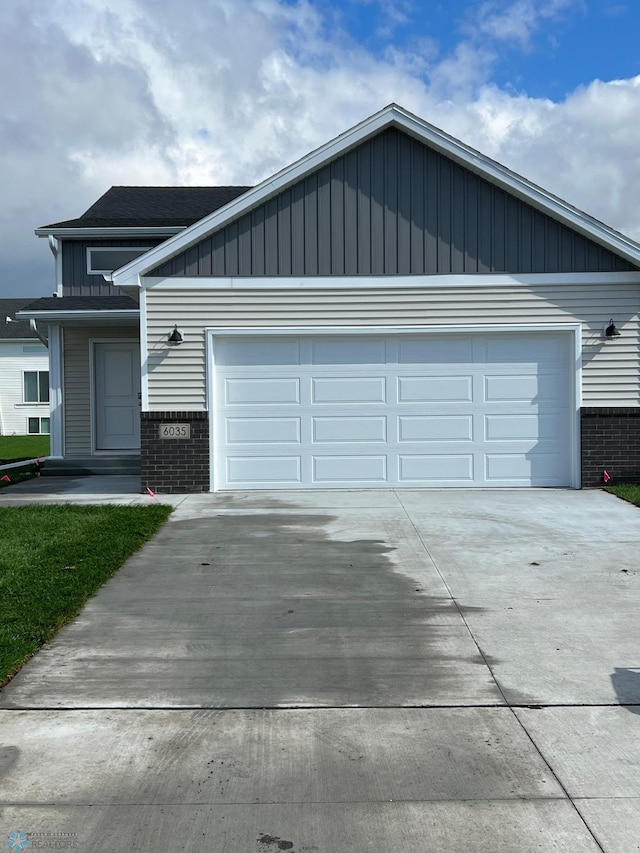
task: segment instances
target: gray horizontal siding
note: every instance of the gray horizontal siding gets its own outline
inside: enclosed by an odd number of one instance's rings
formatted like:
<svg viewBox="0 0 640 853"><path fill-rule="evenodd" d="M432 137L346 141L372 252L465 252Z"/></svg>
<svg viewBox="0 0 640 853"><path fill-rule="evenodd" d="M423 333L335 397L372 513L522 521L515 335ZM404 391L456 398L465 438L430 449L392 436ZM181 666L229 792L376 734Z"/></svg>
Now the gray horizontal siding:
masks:
<svg viewBox="0 0 640 853"><path fill-rule="evenodd" d="M583 324L583 394L585 406L640 405L640 355L637 286L623 284L570 286L561 284L511 287L477 283L462 287L418 289L334 290L330 291L310 290L151 290L147 292L149 397L151 410L202 410L206 407L204 336L205 327L274 327L419 325L424 327L443 325L508 324L579 322ZM170 350L165 339L175 323L186 333L181 347ZM623 335L614 341L603 342L600 334L612 316Z"/></svg>
<svg viewBox="0 0 640 853"><path fill-rule="evenodd" d="M131 246L152 247L163 241L159 239L104 240L94 239L85 241L81 240L62 240L62 262L63 296L107 296L122 295L122 291L105 281L102 275L89 275L87 272L86 247L127 247Z"/></svg>
<svg viewBox="0 0 640 853"><path fill-rule="evenodd" d="M388 129L156 269L151 276L275 276L436 274L624 271L634 268L627 262L398 130Z"/></svg>

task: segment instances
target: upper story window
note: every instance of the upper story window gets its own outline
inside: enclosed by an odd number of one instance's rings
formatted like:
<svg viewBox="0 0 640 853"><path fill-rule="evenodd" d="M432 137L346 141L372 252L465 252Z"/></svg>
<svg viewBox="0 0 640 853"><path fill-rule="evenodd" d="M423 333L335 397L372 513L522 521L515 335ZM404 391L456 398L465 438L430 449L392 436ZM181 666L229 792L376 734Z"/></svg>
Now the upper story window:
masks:
<svg viewBox="0 0 640 853"><path fill-rule="evenodd" d="M88 274L109 274L132 261L148 251L150 247L91 247L87 248L87 270Z"/></svg>
<svg viewBox="0 0 640 853"><path fill-rule="evenodd" d="M25 371L23 375L23 399L25 403L49 403L49 371Z"/></svg>

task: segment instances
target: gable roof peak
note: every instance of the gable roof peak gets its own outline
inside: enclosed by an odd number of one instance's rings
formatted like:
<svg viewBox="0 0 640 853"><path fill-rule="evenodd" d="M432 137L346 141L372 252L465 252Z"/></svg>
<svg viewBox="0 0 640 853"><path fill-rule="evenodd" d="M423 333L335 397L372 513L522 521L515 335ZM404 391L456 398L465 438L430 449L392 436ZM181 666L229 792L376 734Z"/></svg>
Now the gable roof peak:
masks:
<svg viewBox="0 0 640 853"><path fill-rule="evenodd" d="M640 245L478 151L396 104L391 103L354 126L221 207L114 273L112 279L115 285L138 287L142 276L209 236L215 231L266 202L319 169L390 127L395 127L526 203L635 265L640 265Z"/></svg>

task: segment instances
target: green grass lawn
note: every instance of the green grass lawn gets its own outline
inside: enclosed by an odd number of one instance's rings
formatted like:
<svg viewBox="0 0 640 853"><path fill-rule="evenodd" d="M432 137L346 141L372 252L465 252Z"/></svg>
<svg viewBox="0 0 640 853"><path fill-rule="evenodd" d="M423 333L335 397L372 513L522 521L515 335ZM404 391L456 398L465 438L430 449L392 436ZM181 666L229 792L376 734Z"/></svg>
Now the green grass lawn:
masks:
<svg viewBox="0 0 640 853"><path fill-rule="evenodd" d="M171 508L163 505L141 506L83 506L63 505L43 506L31 505L23 507L0 507L0 682L1 687L38 648L55 634L58 629L78 613L82 605L137 550L156 532L171 512Z"/></svg>
<svg viewBox="0 0 640 853"><path fill-rule="evenodd" d="M626 484L620 484L613 486L608 486L604 490L640 507L640 485Z"/></svg>
<svg viewBox="0 0 640 853"><path fill-rule="evenodd" d="M0 465L21 460L47 456L49 453L49 435L27 435L21 436L17 435L13 436L0 436Z"/></svg>

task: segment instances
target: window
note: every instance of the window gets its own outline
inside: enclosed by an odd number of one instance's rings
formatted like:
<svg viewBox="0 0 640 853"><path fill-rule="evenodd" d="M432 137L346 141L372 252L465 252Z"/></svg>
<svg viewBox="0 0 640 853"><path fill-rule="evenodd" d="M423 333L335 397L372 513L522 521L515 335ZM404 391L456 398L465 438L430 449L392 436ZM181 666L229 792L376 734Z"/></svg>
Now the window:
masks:
<svg viewBox="0 0 640 853"><path fill-rule="evenodd" d="M150 247L105 247L101 248L87 248L87 270L88 274L109 274L134 260L149 250Z"/></svg>
<svg viewBox="0 0 640 853"><path fill-rule="evenodd" d="M28 434L50 434L50 418L46 417L28 417Z"/></svg>
<svg viewBox="0 0 640 853"><path fill-rule="evenodd" d="M27 371L23 373L24 381L24 403L49 403L49 371Z"/></svg>

